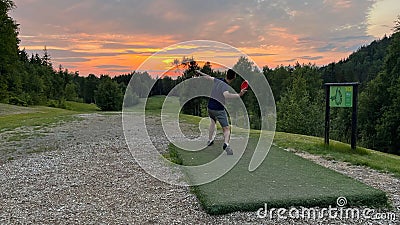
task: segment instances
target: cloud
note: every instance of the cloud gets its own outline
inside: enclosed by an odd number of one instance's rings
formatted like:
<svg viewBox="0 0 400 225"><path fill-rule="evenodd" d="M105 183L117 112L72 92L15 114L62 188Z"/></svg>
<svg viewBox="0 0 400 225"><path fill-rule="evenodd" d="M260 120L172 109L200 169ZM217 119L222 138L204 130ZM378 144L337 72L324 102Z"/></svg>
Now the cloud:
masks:
<svg viewBox="0 0 400 225"><path fill-rule="evenodd" d="M335 44L331 43L329 44L327 44L327 45L316 48L317 51L320 52L328 52L333 51L338 47Z"/></svg>
<svg viewBox="0 0 400 225"><path fill-rule="evenodd" d="M269 56L273 56L277 54L271 53L250 53L246 55L249 55L247 56L254 57Z"/></svg>
<svg viewBox="0 0 400 225"><path fill-rule="evenodd" d="M231 34L239 30L240 28L240 26L236 25L234 26L232 26L225 31L224 34Z"/></svg>
<svg viewBox="0 0 400 225"><path fill-rule="evenodd" d="M325 0L322 2L328 6L328 7L332 7L337 10L343 9L347 9L352 7L352 3L351 0Z"/></svg>
<svg viewBox="0 0 400 225"><path fill-rule="evenodd" d="M92 60L85 58L72 58L74 57L68 58L66 58L62 57L64 58L57 58L57 61L62 62L70 63L75 62L87 62Z"/></svg>
<svg viewBox="0 0 400 225"><path fill-rule="evenodd" d="M298 58L309 60L318 60L324 58L323 56L302 56Z"/></svg>
<svg viewBox="0 0 400 225"><path fill-rule="evenodd" d="M76 57L95 57L110 56L114 56L118 55L117 53L113 52L92 52L68 50L51 49L49 48L48 50L50 55L54 58L58 58L71 57L71 58Z"/></svg>
<svg viewBox="0 0 400 225"><path fill-rule="evenodd" d="M105 68L107 69L102 69L99 71L97 71L94 73L91 74L100 75L107 75L112 77L116 75L128 74L134 71L130 70L131 69L125 69L109 68Z"/></svg>
<svg viewBox="0 0 400 225"><path fill-rule="evenodd" d="M99 65L97 66L95 67L97 68L104 69L115 68L125 69L124 70L131 68L127 66L115 65Z"/></svg>
<svg viewBox="0 0 400 225"><path fill-rule="evenodd" d="M347 42L353 40L358 41L362 41L371 39L372 37L368 35L360 35L358 36L349 36L335 37L331 39L332 41L337 42Z"/></svg>
<svg viewBox="0 0 400 225"><path fill-rule="evenodd" d="M106 43L102 45L103 48L108 49L124 49L141 48L145 47L148 48L155 48L158 46L150 46L142 44L141 45L137 44L133 44L117 42L113 42L115 43Z"/></svg>
<svg viewBox="0 0 400 225"><path fill-rule="evenodd" d="M238 55L218 55L214 57L217 58L224 58L233 59L237 59L238 57ZM245 56L244 54L243 56Z"/></svg>
<svg viewBox="0 0 400 225"><path fill-rule="evenodd" d="M367 19L372 7L377 0L308 0L307 2L294 0L246 0L206 0L202 1L192 0L151 0L147 1L137 0L90 0L86 1L74 0L63 1L59 0L38 0L34 1L14 0L18 8L11 13L20 25L22 43L27 49L40 51L46 45L55 60L70 60L71 64L75 61L79 62L88 61L93 57L120 57L126 55L148 56L168 46L182 41L203 39L223 42L242 49L249 48L248 55L260 58L271 56L282 59L287 58L299 58L307 56L303 59L316 60L323 59L322 53L332 54L333 52L346 54L375 39L367 33L368 25ZM223 53L225 49L211 48L186 48L170 50L168 54L188 55L195 50ZM235 58L227 54L215 54L220 58Z"/></svg>
<svg viewBox="0 0 400 225"><path fill-rule="evenodd" d="M297 61L297 58L293 58L291 59L279 60L275 62L282 63L289 63Z"/></svg>
<svg viewBox="0 0 400 225"><path fill-rule="evenodd" d="M319 0L310 0L307 5L301 2L293 0L289 1L241 1L237 0L227 1L180 1L176 0L166 1L161 0L145 1L121 1L117 3L110 1L67 1L53 1L49 5L47 1L39 0L31 4L16 0L17 5L21 5L16 12L19 17L24 18L21 22L27 26L23 31L46 33L49 29L58 33L63 32L68 34L81 33L85 32L90 34L103 33L130 34L137 33L155 35L172 35L176 38L195 39L202 38L218 40L240 46L242 42L248 44L252 41L256 45L261 43L254 42L261 34L268 41L269 27L282 27L294 34L301 36L313 34L325 39L335 28L339 28L345 25L356 26L364 22L367 10L372 5L371 1L357 0L350 4L344 0L338 2L331 0L323 3ZM326 5L335 6L344 6L345 11L336 11ZM46 12L38 15L37 11Z"/></svg>

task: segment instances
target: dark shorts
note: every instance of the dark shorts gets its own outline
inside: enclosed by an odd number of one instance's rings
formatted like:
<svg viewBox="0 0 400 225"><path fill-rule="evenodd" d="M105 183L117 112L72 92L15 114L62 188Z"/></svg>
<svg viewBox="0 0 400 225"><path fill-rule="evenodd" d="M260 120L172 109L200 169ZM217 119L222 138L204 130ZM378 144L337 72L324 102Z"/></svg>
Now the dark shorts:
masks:
<svg viewBox="0 0 400 225"><path fill-rule="evenodd" d="M227 114L225 110L216 110L208 109L209 117L215 121L215 122L218 121L222 127L226 127L229 126Z"/></svg>

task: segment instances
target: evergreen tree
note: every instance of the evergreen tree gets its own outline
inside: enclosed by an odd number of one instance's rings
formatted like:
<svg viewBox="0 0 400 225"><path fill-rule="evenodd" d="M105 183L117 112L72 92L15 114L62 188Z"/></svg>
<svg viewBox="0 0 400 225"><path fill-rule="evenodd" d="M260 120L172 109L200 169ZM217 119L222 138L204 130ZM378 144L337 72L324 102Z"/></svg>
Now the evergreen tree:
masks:
<svg viewBox="0 0 400 225"><path fill-rule="evenodd" d="M400 15L398 15L396 22L395 20L395 25L393 29L394 31L394 33L396 33L400 32Z"/></svg>
<svg viewBox="0 0 400 225"><path fill-rule="evenodd" d="M133 75L129 84L132 89L138 97L142 98L146 98L148 97L152 87L151 87L154 82L150 75L146 72L135 72Z"/></svg>
<svg viewBox="0 0 400 225"><path fill-rule="evenodd" d="M381 119L378 121L377 130L377 138L387 144L384 147L384 149L391 153L395 153L400 154L400 86L400 32L393 34L393 39L389 47L388 55L387 55L385 63L385 72L387 76L385 81L387 89L388 101L389 104L384 106L385 111L384 112Z"/></svg>
<svg viewBox="0 0 400 225"><path fill-rule="evenodd" d="M65 99L68 101L78 101L78 97L77 90L78 90L77 85L73 82L71 82L67 84L65 88Z"/></svg>
<svg viewBox="0 0 400 225"><path fill-rule="evenodd" d="M10 89L13 84L19 84L21 80L14 80L13 71L17 68L18 64L18 46L19 42L18 35L18 25L8 14L15 6L14 2L10 0L0 0L0 102L5 102L7 103L10 96Z"/></svg>
<svg viewBox="0 0 400 225"><path fill-rule="evenodd" d="M400 90L400 32L393 34L386 58L385 57L384 69L378 76L369 83L364 91L360 96L360 111L359 115L360 125L360 134L363 144L367 147L376 149L382 151L399 154L400 140L399 136L400 126L399 100Z"/></svg>
<svg viewBox="0 0 400 225"><path fill-rule="evenodd" d="M96 104L101 110L106 111L117 111L122 109L123 99L123 95L121 91L117 82L113 81L110 77L106 76L102 76L100 79L100 82L95 93Z"/></svg>
<svg viewBox="0 0 400 225"><path fill-rule="evenodd" d="M321 113L322 109L320 102L312 102L309 92L306 79L301 76L296 76L293 81L293 83L277 104L277 130L285 132L303 134L307 135L320 136L322 135L323 114Z"/></svg>

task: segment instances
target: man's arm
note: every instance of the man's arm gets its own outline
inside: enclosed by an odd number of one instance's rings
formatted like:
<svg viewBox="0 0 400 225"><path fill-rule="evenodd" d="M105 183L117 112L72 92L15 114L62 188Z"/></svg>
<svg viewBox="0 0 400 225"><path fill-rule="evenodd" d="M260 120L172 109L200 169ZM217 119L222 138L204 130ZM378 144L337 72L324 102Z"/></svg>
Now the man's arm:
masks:
<svg viewBox="0 0 400 225"><path fill-rule="evenodd" d="M244 89L238 94L233 94L228 91L225 91L223 94L226 99L239 98L244 95L244 94L248 91Z"/></svg>
<svg viewBox="0 0 400 225"><path fill-rule="evenodd" d="M194 71L200 75L204 76L206 79L210 80L214 80L214 77L212 77L209 75L204 73L199 70Z"/></svg>

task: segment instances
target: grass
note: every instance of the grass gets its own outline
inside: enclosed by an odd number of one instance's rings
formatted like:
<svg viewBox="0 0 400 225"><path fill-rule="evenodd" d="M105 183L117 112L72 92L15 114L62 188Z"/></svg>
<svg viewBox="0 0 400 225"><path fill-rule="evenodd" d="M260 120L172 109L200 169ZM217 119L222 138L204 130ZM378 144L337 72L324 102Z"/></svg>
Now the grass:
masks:
<svg viewBox="0 0 400 225"><path fill-rule="evenodd" d="M40 126L47 125L55 123L76 120L73 115L81 113L85 113L94 112L98 110L98 109L95 105L89 104L71 102L67 102L67 106L68 110L64 109L46 107L42 106L26 107L20 107L4 104L0 104L3 112L10 112L8 113L2 113L0 116L0 132L14 129L18 127L27 126Z"/></svg>
<svg viewBox="0 0 400 225"><path fill-rule="evenodd" d="M222 214L237 211L254 211L262 207L267 203L269 207L285 207L298 206L309 207L318 206L323 207L336 206L336 199L341 196L347 197L350 206L388 206L386 194L382 191L377 190L348 177L318 165L310 161L276 147L271 149L266 159L256 171L248 172L248 166L258 139L251 137L243 156L235 167L222 177L210 183L193 187L193 191L197 196L203 207L210 214ZM218 157L221 153L225 155L221 148L222 143L217 142L214 146L209 147L199 152L184 151L171 145L170 150L170 157L175 159L175 162L190 166L198 165L209 162ZM196 179L193 174L186 174L190 181Z"/></svg>
<svg viewBox="0 0 400 225"><path fill-rule="evenodd" d="M285 148L291 148L311 153L311 154L320 155L327 159L332 160L347 162L354 165L360 165L369 167L373 169L394 174L395 177L400 177L400 156L394 155L359 147L354 150L351 149L350 145L343 143L331 140L329 147L324 145L324 141L322 138L277 132L274 141L278 146Z"/></svg>
<svg viewBox="0 0 400 225"><path fill-rule="evenodd" d="M95 112L101 110L94 104L90 104L74 102L67 101L66 104L66 109L69 110L77 112L82 113L86 112L89 113Z"/></svg>
<svg viewBox="0 0 400 225"><path fill-rule="evenodd" d="M165 96L154 96L150 98L144 98L140 99L140 103L139 104L132 107L126 108L125 107L124 111L129 112L141 112L142 109L145 108L145 113L146 115L155 116L161 116L161 112L164 102L166 98ZM180 118L180 122L188 124L198 124L202 118L195 116L188 115L180 113L179 118ZM179 99L176 97L170 97L168 104L166 104L165 109L169 112L175 109L179 109L180 107Z"/></svg>
<svg viewBox="0 0 400 225"><path fill-rule="evenodd" d="M155 96L150 98L149 97L146 101L146 103L145 110L146 108L146 113L153 113L160 114L161 112L162 107L165 99L165 96Z"/></svg>
<svg viewBox="0 0 400 225"><path fill-rule="evenodd" d="M132 107L126 108L124 108L124 111L127 112L141 112L144 107L145 109L146 116L147 114L154 115L160 115L163 103L164 103L165 97L166 96L154 96L150 98L141 98L139 104L136 105ZM176 100L176 104L179 104L178 100L177 102Z"/></svg>
<svg viewBox="0 0 400 225"><path fill-rule="evenodd" d="M79 118L74 116L74 115L82 113L90 113L97 112L99 109L93 104L87 104L72 102L66 102L66 109L53 108L41 106L27 107L23 107L5 104L0 104L0 133L5 131L12 130L19 127L33 127L34 132L43 129L43 127L49 126L52 124L57 124L68 121L79 120ZM40 146L33 149L27 146L22 153L15 153L15 148L11 147L6 150L1 152L0 157L6 159L7 161L11 161L20 156L20 154L31 154L55 150L55 146ZM44 136L46 132L46 129L39 132L28 133L24 130L13 131L9 136L6 135L8 142L17 142L12 145L21 147L20 141L29 138ZM10 156L9 154L14 154Z"/></svg>

